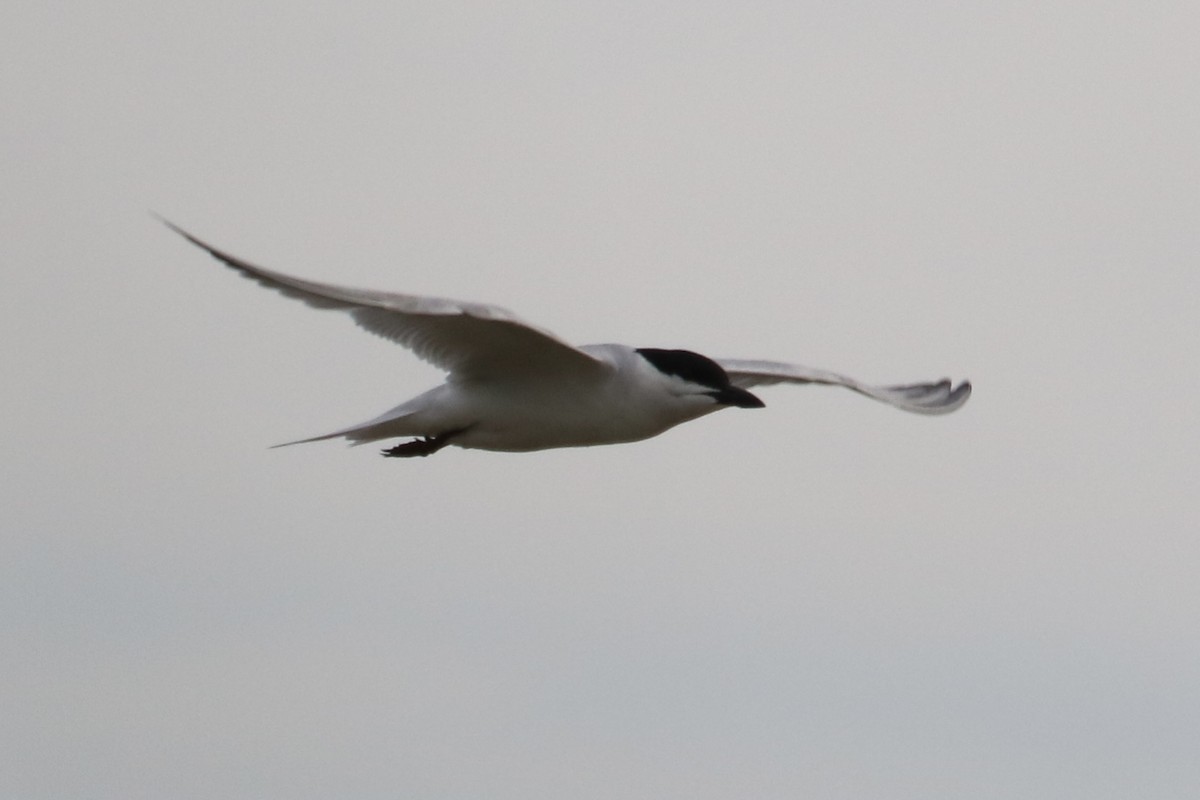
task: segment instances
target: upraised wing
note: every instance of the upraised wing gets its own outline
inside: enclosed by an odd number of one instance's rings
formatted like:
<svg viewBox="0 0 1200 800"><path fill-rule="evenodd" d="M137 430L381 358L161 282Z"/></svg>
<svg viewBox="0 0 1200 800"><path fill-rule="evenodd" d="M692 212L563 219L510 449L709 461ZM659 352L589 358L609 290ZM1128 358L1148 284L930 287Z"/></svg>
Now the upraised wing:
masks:
<svg viewBox="0 0 1200 800"><path fill-rule="evenodd" d="M935 382L893 386L872 386L833 372L773 361L728 359L717 359L718 364L728 373L733 385L743 388L784 383L833 385L846 387L866 396L907 411L925 414L942 414L951 412L962 406L971 395L971 384L966 380L954 387L948 378Z"/></svg>
<svg viewBox="0 0 1200 800"><path fill-rule="evenodd" d="M248 279L316 308L348 311L360 327L411 349L420 358L449 371L454 377L469 380L540 371L590 373L607 368L604 363L543 330L530 325L506 309L489 305L344 287L300 279L262 268L217 249L163 218L168 227Z"/></svg>

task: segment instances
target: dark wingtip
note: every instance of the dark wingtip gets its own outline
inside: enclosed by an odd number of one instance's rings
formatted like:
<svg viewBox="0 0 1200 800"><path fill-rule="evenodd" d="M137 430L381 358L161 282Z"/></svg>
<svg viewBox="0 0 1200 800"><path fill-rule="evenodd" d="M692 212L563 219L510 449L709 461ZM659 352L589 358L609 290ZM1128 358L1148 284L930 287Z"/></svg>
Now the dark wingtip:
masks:
<svg viewBox="0 0 1200 800"><path fill-rule="evenodd" d="M202 247L209 249L208 247L198 240L191 234L159 213L152 210L148 213L172 231L183 237L189 241Z"/></svg>
<svg viewBox="0 0 1200 800"><path fill-rule="evenodd" d="M949 380L944 380L938 384L941 396L935 399L931 398L925 401L926 407L930 413L948 413L956 410L966 403L972 393L972 385L969 380L964 380L955 387ZM918 400L918 405L922 401Z"/></svg>
<svg viewBox="0 0 1200 800"><path fill-rule="evenodd" d="M167 227L194 245L205 251L218 260L232 267L245 273L249 266L235 257L211 245L152 210L150 214L155 217Z"/></svg>
<svg viewBox="0 0 1200 800"><path fill-rule="evenodd" d="M951 393L948 399L953 403L964 403L971 395L973 387L969 380L963 380Z"/></svg>

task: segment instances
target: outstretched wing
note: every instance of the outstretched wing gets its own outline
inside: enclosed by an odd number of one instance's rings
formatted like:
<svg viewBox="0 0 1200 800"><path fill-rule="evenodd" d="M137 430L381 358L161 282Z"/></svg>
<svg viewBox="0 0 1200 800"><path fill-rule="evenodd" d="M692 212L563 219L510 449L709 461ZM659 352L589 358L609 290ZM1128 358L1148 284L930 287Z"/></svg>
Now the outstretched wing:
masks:
<svg viewBox="0 0 1200 800"><path fill-rule="evenodd" d="M908 411L925 414L942 414L951 412L962 406L971 395L971 384L966 380L955 386L947 379L935 382L893 386L872 386L833 372L773 361L728 359L718 359L717 363L726 371L734 385L746 389L756 386L784 383L836 385L843 386L866 396Z"/></svg>
<svg viewBox="0 0 1200 800"><path fill-rule="evenodd" d="M604 363L547 332L527 324L508 310L495 306L444 299L356 289L299 279L253 265L220 250L164 219L168 227L245 277L315 308L348 311L360 327L411 349L420 358L447 370L455 377L469 380L532 372L587 373L605 369Z"/></svg>

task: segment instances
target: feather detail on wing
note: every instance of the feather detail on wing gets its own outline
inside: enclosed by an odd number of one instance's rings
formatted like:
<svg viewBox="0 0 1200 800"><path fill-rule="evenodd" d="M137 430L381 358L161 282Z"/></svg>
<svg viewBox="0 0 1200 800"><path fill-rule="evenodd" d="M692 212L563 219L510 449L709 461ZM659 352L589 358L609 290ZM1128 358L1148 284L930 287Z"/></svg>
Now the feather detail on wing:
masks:
<svg viewBox="0 0 1200 800"><path fill-rule="evenodd" d="M500 307L433 297L408 295L351 288L300 279L259 267L222 251L164 219L168 227L243 276L314 308L347 311L363 329L407 347L422 359L449 371L457 379L486 379L507 374L543 371L590 373L605 368L602 362L549 333L526 323L511 312Z"/></svg>
<svg viewBox="0 0 1200 800"><path fill-rule="evenodd" d="M728 359L718 359L717 363L727 372L733 385L744 389L759 386L783 383L835 385L842 386L869 397L910 412L926 414L945 414L960 408L971 395L971 383L965 380L954 387L948 378L935 382L889 386L872 386L833 372L773 361Z"/></svg>

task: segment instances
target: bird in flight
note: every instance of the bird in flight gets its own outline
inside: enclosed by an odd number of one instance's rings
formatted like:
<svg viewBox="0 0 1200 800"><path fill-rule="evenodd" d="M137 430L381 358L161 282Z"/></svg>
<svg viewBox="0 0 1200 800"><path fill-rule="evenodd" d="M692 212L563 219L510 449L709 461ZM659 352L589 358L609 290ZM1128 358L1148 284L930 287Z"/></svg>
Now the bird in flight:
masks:
<svg viewBox="0 0 1200 800"><path fill-rule="evenodd" d="M782 383L838 385L909 412L940 415L960 408L970 397L971 385L965 380L954 387L949 380L894 386L871 386L833 372L773 361L710 358L688 350L632 347L615 344L574 346L496 306L445 299L349 288L301 279L262 268L220 250L164 219L171 229L245 277L314 308L347 311L361 328L411 349L416 356L448 371L446 382L366 422L279 446L339 438L358 444L396 438L410 439L381 451L387 457L427 456L449 445L469 449L514 452L632 442L653 437L677 425L728 407L759 408L765 405L749 388Z"/></svg>

